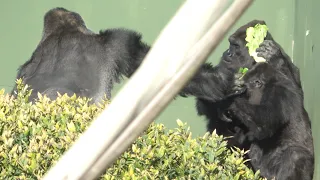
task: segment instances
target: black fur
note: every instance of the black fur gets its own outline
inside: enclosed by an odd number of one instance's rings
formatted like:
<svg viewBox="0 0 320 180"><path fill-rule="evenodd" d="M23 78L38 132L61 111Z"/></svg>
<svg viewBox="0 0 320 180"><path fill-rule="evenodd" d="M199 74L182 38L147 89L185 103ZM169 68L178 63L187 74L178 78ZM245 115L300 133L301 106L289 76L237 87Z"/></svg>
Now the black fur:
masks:
<svg viewBox="0 0 320 180"><path fill-rule="evenodd" d="M286 72L279 70L269 63L258 63L244 76L243 81L239 81L247 89L245 93L233 99L228 111L232 113L233 120L244 125L248 130L246 135L250 145L248 156L251 160L250 163L255 170L260 169L261 175L270 179L274 177L278 180L311 180L313 175L314 165L314 159L313 144L310 120L303 104L303 95L300 87L293 78L287 75Z"/></svg>
<svg viewBox="0 0 320 180"><path fill-rule="evenodd" d="M80 15L62 8L54 8L46 13L44 20L44 28L42 38L39 44L29 60L20 67L17 78L23 78L25 84L31 85L33 90L30 99L35 100L38 92L45 94L52 99L57 98L57 90L61 94L67 93L69 96L75 94L92 98L94 102L99 102L106 94L107 98L111 98L111 92L114 82L119 82L121 75L130 77L140 64L150 48L150 47L141 41L141 35L134 31L123 29L109 29L96 34L88 29ZM15 86L12 93L16 90Z"/></svg>

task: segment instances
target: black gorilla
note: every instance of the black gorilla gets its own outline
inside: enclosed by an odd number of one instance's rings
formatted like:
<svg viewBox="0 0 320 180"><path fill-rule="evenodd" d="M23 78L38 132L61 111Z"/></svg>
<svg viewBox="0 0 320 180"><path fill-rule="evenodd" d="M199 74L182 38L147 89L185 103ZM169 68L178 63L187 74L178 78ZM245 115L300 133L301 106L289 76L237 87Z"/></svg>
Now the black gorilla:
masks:
<svg viewBox="0 0 320 180"><path fill-rule="evenodd" d="M314 162L313 147L313 142L311 132L311 123L303 104L303 92L301 84L299 70L292 62L290 58L284 51L279 44L276 43L269 32L261 46L257 49L258 55L265 58L269 64L257 65L253 58L248 54L248 50L245 45L246 29L257 24L266 24L264 21L254 20L241 27L233 34L229 38L230 46L228 50L224 52L221 60L217 66L213 67L208 67L206 72L202 68L197 75L193 78L182 92L181 95L194 95L197 99L197 106L198 114L206 116L208 120L207 130L211 132L216 129L217 133L226 136L234 136L228 140L228 146L235 146L251 150L249 155L252 160L252 165L254 169L261 169L262 175L268 177L277 177L277 179L312 179ZM268 88L262 89L258 89L248 88L245 94L240 97L235 96L244 92L245 88L232 88L234 80L238 84L244 81L239 81L237 73L240 67L254 68L246 77L260 77L266 81ZM247 108L248 103L258 104L263 101L267 103L267 107L259 106L260 110L256 109ZM257 80L255 86L261 86L261 82ZM243 96L246 97L246 102L242 102ZM254 76L254 72L259 73ZM237 91L230 92L232 89ZM264 100L269 97L268 101Z"/></svg>
<svg viewBox="0 0 320 180"><path fill-rule="evenodd" d="M232 96L242 92L230 92L229 90L233 84L234 76L239 70L239 68L244 67L251 68L255 63L254 59L249 55L247 47L245 45L246 30L248 27L252 27L259 23L260 24L265 24L265 21L254 20L239 28L236 32L229 37L229 42L230 44L229 49L224 52L218 65L214 67L209 66L205 72L202 67L199 72L186 86L180 95L192 95L196 97L196 106L198 113L201 117L203 115L208 119L207 130L211 132L216 129L217 134L227 136L225 137L235 136L232 138L228 138L228 146L234 146L245 147L244 138L243 130L247 128L242 124L232 120L226 121L225 112L226 109L232 101ZM266 39L272 39L270 33L268 33ZM203 89L199 89L200 86Z"/></svg>
<svg viewBox="0 0 320 180"><path fill-rule="evenodd" d="M230 45L228 50L224 52L220 62L217 66L209 69L206 75L204 75L196 80L192 80L186 87L187 90L192 90L190 94L197 97L197 111L200 116L204 115L208 119L207 130L211 132L216 129L218 134L226 136L234 136L228 139L228 146L236 146L242 148L249 148L250 143L246 141L247 137L245 135L248 131L248 127L244 126L244 124L238 121L233 121L229 116L227 109L229 105L233 102L233 96L243 92L239 88L237 92L229 92L233 83L234 76L238 71L240 67L252 68L256 63L253 58L249 55L247 47L245 46L246 30L249 27L253 27L257 24L267 24L263 21L258 20L254 20L239 28L238 30L229 37L229 41ZM283 73L292 79L292 80L297 86L303 98L303 91L301 86L299 69L293 64L289 56L284 51L279 44L275 42L271 34L268 32L264 42L257 50L259 56L266 57L270 65ZM196 90L199 85L204 89ZM209 99L214 97L213 95L219 95L213 99ZM307 115L306 111L302 112Z"/></svg>
<svg viewBox="0 0 320 180"><path fill-rule="evenodd" d="M310 120L304 108L301 87L292 78L282 71L276 68L270 63L258 63L251 69L246 74L243 78L243 80L237 81L236 89L242 85L246 88L246 92L234 98L232 103L228 109L231 114L233 121L238 121L248 129L246 137L250 144L248 156L251 160L250 163L255 170L260 169L261 175L270 179L274 177L278 180L311 180L313 175L314 165L313 141L312 137ZM267 59L270 53L267 51L259 54L266 54L265 58Z"/></svg>
<svg viewBox="0 0 320 180"><path fill-rule="evenodd" d="M94 102L99 102L106 95L109 99L114 82L118 82L121 75L125 75L126 77L130 77L140 64L150 47L141 41L141 36L134 31L122 29L109 29L96 34L88 29L80 15L62 8L54 8L46 13L44 19L44 27L42 39L30 59L20 67L17 78L23 78L25 84L31 85L33 91L30 98L34 102L38 92L45 94L52 99L57 98L57 91L61 94L67 93L70 96L74 94L92 98ZM12 93L16 90L15 86Z"/></svg>

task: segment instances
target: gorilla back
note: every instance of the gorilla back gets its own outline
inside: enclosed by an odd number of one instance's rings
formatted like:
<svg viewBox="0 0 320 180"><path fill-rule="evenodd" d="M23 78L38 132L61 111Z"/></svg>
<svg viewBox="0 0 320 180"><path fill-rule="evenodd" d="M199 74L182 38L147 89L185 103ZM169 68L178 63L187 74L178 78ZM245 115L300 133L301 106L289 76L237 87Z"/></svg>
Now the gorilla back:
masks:
<svg viewBox="0 0 320 180"><path fill-rule="evenodd" d="M53 100L58 96L57 91L61 94L67 93L70 96L74 94L92 98L93 102L100 102L106 95L109 100L114 82L119 82L122 75L130 77L137 68L151 47L141 42L141 35L131 30L119 29L109 29L96 34L88 29L80 15L62 8L54 8L46 13L44 20L44 28L42 38L31 58L19 68L17 79L22 78L25 84L30 85L33 91L29 100L34 101L37 97L38 92L45 94ZM13 92L16 90L15 86Z"/></svg>

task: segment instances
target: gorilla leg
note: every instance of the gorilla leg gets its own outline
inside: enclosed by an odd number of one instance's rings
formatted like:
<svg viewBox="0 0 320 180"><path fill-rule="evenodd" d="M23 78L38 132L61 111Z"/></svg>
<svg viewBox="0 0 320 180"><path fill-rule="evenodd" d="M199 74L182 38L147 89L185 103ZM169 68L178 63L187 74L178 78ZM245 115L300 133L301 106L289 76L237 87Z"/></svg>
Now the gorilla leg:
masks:
<svg viewBox="0 0 320 180"><path fill-rule="evenodd" d="M312 166L314 168L314 160L313 156L311 156L309 151L302 147L298 146L288 146L284 149L281 147L277 148L274 152L267 154L265 158L259 158L262 154L258 153L266 150L262 149L257 150L256 147L251 149L249 153L250 158L252 158L251 162L255 170L260 170L262 176L269 179L276 178L276 180L312 180L313 174Z"/></svg>

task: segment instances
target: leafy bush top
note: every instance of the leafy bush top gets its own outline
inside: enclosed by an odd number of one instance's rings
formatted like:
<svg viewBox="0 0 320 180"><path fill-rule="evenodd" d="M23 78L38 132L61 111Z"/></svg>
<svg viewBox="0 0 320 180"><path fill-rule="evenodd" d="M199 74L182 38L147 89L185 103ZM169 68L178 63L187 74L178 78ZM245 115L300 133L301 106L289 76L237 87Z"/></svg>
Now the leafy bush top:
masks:
<svg viewBox="0 0 320 180"><path fill-rule="evenodd" d="M108 100L99 105L89 104L89 99L85 98L69 97L65 95L59 97L53 101L39 95L39 101L34 104L27 102L31 92L28 87L23 85L21 80L17 80L18 90L17 99L5 94L4 90L0 90L0 177L6 179L40 179L57 161L61 156L72 144L85 129L89 126L91 121L108 105ZM101 179L251 179L258 179L259 171L255 174L245 166L243 156L245 152L238 149L227 149L226 144L222 136L218 136L215 132L211 135L207 133L202 137L192 138L188 127L179 120L177 129L168 130L161 124L152 123L149 127L121 157L101 177Z"/></svg>

